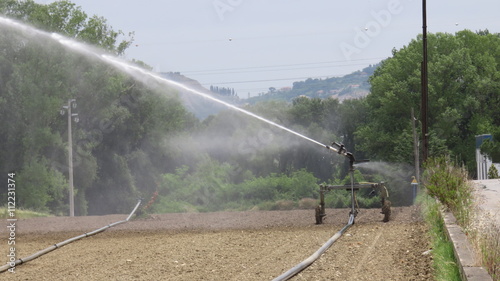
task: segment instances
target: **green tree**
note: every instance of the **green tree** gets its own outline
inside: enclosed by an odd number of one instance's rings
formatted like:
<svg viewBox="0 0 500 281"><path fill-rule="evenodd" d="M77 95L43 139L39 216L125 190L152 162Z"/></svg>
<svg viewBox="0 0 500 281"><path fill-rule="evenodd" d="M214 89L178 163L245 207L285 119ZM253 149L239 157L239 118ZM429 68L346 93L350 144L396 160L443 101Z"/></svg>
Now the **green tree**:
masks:
<svg viewBox="0 0 500 281"><path fill-rule="evenodd" d="M499 173L497 169L493 164L488 171L488 179L495 179L500 178Z"/></svg>
<svg viewBox="0 0 500 281"><path fill-rule="evenodd" d="M66 214L66 209L67 205L61 202L64 202L63 197L67 196L66 189L67 185L64 176L59 172L48 167L47 162L44 158L40 160L33 160L26 163L22 170L18 173L17 182L17 186L22 188L17 188L16 198L18 202L18 207L21 208L44 212L50 211L56 214Z"/></svg>
<svg viewBox="0 0 500 281"><path fill-rule="evenodd" d="M315 98L316 99L311 99L307 97L299 97L294 100L292 108L288 111L291 117L291 123L296 125L300 125L306 127L313 123L319 123L323 120L324 108L324 104L321 99Z"/></svg>
<svg viewBox="0 0 500 281"><path fill-rule="evenodd" d="M480 149L482 153L487 155L491 158L493 162L498 163L500 163L500 142L496 141L500 139L500 131L499 129L498 133L493 134L493 136L494 140L487 140L482 144Z"/></svg>
<svg viewBox="0 0 500 281"><path fill-rule="evenodd" d="M36 189L28 187L29 192L21 192L23 207L47 210L55 214L66 213L67 196L59 196L61 192L66 193L67 185L62 185L60 177L67 177L68 170L67 157L67 118L59 116L59 109L71 98L77 99L80 123L73 124L74 185L76 192L76 215L128 212L138 196L148 196L156 190L159 175L173 170L182 162L177 159L165 142L166 138L177 134L196 123L195 118L186 112L175 92L164 85L148 86L129 77L92 57L75 52L48 37L26 32L7 26L2 26L0 34L0 114L2 121L0 128L4 133L0 137L0 171L14 171L20 173L20 179L29 185L39 180L62 189L43 187ZM118 54L127 46L117 42L118 33L113 31L102 18L87 18L80 8L66 1L43 5L28 1L1 1L0 8L2 13L46 29L97 44ZM5 196L7 191L1 190L0 195Z"/></svg>
<svg viewBox="0 0 500 281"><path fill-rule="evenodd" d="M474 166L474 135L483 134L486 128L498 128L500 119L491 118L498 115L498 96L500 79L498 66L500 61L500 37L496 34L466 31L460 31L454 35L445 33L429 34L429 107L430 149L433 155L446 154L447 150L467 164L471 171ZM399 50L393 50L393 56L383 61L370 80L372 87L371 94L365 98L370 109L366 124L359 127L356 133L359 143L358 147L370 157L383 160L396 161L408 159L400 155L410 155L411 146L404 143L411 129L409 120L412 106L419 113L420 97L421 36ZM393 153L395 146L399 151L398 155Z"/></svg>
<svg viewBox="0 0 500 281"><path fill-rule="evenodd" d="M0 13L31 24L46 31L59 33L68 37L78 39L90 44L98 46L119 55L123 54L126 49L133 43L133 33L128 34L128 39L118 42L119 37L126 35L120 30L115 32L103 17L95 16L89 17L79 6L69 1L58 1L47 4L40 4L36 3L32 0L19 1L13 0L4 0L0 2Z"/></svg>

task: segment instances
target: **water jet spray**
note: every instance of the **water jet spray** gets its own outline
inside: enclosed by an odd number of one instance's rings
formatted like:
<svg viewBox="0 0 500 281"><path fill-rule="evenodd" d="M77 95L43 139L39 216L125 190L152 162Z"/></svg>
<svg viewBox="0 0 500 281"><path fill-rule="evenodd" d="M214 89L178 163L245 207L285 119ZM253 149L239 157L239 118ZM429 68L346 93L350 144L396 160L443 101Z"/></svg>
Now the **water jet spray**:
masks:
<svg viewBox="0 0 500 281"><path fill-rule="evenodd" d="M296 274L312 263L342 235L349 227L353 225L357 212L355 204L355 190L361 187L354 184L354 163L365 162L363 161L357 161L352 153L348 152L343 144L334 142L330 145L326 145L320 142L299 133L276 123L251 112L218 99L208 94L195 90L177 82L164 78L157 74L136 66L130 64L116 57L110 55L104 54L93 47L87 45L57 34L44 32L12 20L0 17L0 24L6 25L12 27L57 41L68 48L81 54L90 55L97 58L121 71L127 73L136 78L152 78L157 81L191 93L223 105L246 115L257 119L275 127L283 130L343 156L349 159L351 182L350 186L351 196L351 209L347 225L337 233L314 254L306 260L274 280L285 280ZM87 234L82 235L71 240L85 236L92 235L107 228L129 220L132 214L127 219L127 220L110 225ZM133 212L138 208L136 207Z"/></svg>
<svg viewBox="0 0 500 281"><path fill-rule="evenodd" d="M27 25L6 18L0 17L0 23L6 25L23 30L31 31L39 35L56 41L72 50L82 54L95 56L105 63L114 67L119 70L131 75L136 78L152 78L158 82L178 88L220 104L244 114L252 117L297 136L308 141L344 156L350 160L350 171L353 171L353 166L356 161L352 153L348 152L343 144L335 142L331 145L327 145L292 130L251 112L216 98L210 95L193 89L182 84L165 78L157 74L126 62L116 57L99 52L93 47L88 45L55 33L49 33L32 28ZM354 198L353 201L351 213L355 215L354 204ZM354 190L352 187L352 194L354 197ZM353 175L351 175L353 185Z"/></svg>

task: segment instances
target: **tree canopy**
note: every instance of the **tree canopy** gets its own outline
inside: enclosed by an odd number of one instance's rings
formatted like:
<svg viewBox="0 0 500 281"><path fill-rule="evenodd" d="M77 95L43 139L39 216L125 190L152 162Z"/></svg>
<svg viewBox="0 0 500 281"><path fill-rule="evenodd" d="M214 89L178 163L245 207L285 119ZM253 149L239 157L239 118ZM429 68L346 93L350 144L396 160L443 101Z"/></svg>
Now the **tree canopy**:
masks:
<svg viewBox="0 0 500 281"><path fill-rule="evenodd" d="M496 34L463 30L454 35L445 33L428 34L429 78L429 115L430 137L430 155L450 153L468 165L471 170L474 166L474 135L496 132L500 125L500 68L500 37ZM366 99L369 115L366 123L359 127L356 133L358 149L364 151L370 156L389 161L404 162L411 162L411 125L410 112L413 107L419 119L421 83L420 85L421 36L399 50L393 50L393 56L383 61L370 80L372 86L370 95Z"/></svg>
<svg viewBox="0 0 500 281"><path fill-rule="evenodd" d="M73 124L74 185L76 190L76 215L127 212L140 194L154 192L159 174L175 170L175 163L170 164L172 155L164 150L163 137L175 134L194 124L195 118L186 111L172 89L163 90L161 94L149 87L88 56L73 51L47 37L3 24L0 33L0 129L4 132L0 137L0 169L4 174L15 170L20 188L18 199L19 207L51 212L55 214L66 214L68 193L66 179L68 172L67 144L68 140L67 117L60 116L60 109L70 99L76 99L79 122ZM92 43L118 54L122 52L127 44L116 44L118 33L105 24L105 20L95 17L88 19L85 14L73 4L65 1L43 5L28 1L2 1L0 6L3 13L24 20L51 31L56 31ZM1 190L2 197L6 195L6 190Z"/></svg>
<svg viewBox="0 0 500 281"><path fill-rule="evenodd" d="M317 198L318 183L323 182L342 184L348 181L345 159L315 144L235 111L223 110L202 120L187 111L175 89L149 81L147 85L90 56L74 52L53 40L2 24L0 31L0 124L0 170L4 174L15 171L20 189L17 204L21 207L62 215L67 213L68 135L66 118L59 115L61 107L76 98L80 122L73 125L74 183L76 190L76 215L129 212L136 198L158 194L158 204L152 208L156 211L206 211L259 207L270 209L291 206L286 202L305 202L303 198ZM410 113L413 108L419 120L420 90L421 37L417 37L380 64L342 79L310 79L295 83L292 90L271 89L263 101L241 105L247 110L322 143L342 142L357 158L391 162L393 169L382 165L382 171L400 177L388 185L394 205L406 203L403 178L410 181L411 172L397 172L413 161L413 143ZM438 33L429 35L429 114L431 155L451 154L458 161L465 163L472 173L474 166L474 135L490 133L500 140L500 37L487 31L473 32L465 30L454 34ZM66 1L38 4L31 0L22 1L0 0L0 13L29 23L39 28L93 44L119 56L131 44L132 38L123 39L123 32L113 30L102 17L89 16L73 3ZM369 75L373 71L368 84L360 83L360 88L371 90L366 98L343 100L325 97L333 90L343 89ZM211 87L222 98L237 100L234 89ZM356 180L388 180L385 176L356 172ZM339 193L330 207L346 207L348 195ZM484 144L483 150L494 157L499 155L497 142ZM378 205L376 200L359 198L360 206L371 207ZM177 72L166 77L188 80ZM199 107L207 107L205 100L198 100ZM6 190L0 190L0 196L6 197Z"/></svg>
<svg viewBox="0 0 500 281"><path fill-rule="evenodd" d="M49 32L55 32L70 38L73 38L97 46L114 53L120 55L133 43L133 32L126 34L127 38L124 38L119 41L121 37L125 37L125 33L120 30L116 31L108 24L105 18L95 15L89 17L79 6L69 1L57 1L47 4L41 4L37 3L32 0L0 0L0 14L31 24L36 27Z"/></svg>

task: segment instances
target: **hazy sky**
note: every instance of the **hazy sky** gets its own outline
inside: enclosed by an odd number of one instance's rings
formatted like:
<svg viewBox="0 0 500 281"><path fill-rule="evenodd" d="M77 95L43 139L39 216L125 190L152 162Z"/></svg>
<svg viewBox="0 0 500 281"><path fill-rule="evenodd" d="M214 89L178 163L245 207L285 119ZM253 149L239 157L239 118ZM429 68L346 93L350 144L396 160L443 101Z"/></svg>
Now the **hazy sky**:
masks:
<svg viewBox="0 0 500 281"><path fill-rule="evenodd" d="M415 0L357 0L351 1L319 0L135 0L71 0L90 15L103 16L116 31L135 32L135 42L126 52L126 58L141 60L162 72L175 71L197 80L207 88L211 85L234 88L240 97L246 98L248 93L266 92L269 87L279 88L292 85L293 81L342 75L361 69L390 56L393 48L400 49L422 32L422 2ZM500 32L500 0L436 0L427 2L428 32L454 32L465 29L473 30L488 29L492 32ZM44 4L53 1L37 1Z"/></svg>

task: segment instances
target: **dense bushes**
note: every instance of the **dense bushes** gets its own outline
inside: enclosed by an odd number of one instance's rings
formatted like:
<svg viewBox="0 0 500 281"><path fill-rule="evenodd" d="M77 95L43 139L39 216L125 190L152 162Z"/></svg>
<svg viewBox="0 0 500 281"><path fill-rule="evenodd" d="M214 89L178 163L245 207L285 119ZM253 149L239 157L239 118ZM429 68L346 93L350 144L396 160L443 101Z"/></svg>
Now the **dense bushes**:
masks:
<svg viewBox="0 0 500 281"><path fill-rule="evenodd" d="M266 176L257 177L246 171L246 179L238 183L241 177L238 173L238 168L227 163L221 163L209 157L205 156L195 167L184 166L177 169L175 173L164 174L159 185L159 200L152 206L152 212L177 212L233 210L247 210L252 209L267 210L314 209L319 201L319 179L304 169L292 172L288 175L273 173ZM351 192L344 190L335 190L326 193L325 198L326 208L349 208L351 204ZM371 189L363 189L357 192L357 205L361 208L381 208L379 196L370 196ZM348 174L345 178L332 182L336 184L343 185L351 182ZM360 171L355 171L355 182L363 182L364 178ZM395 200L397 206L401 204L401 197L395 191ZM380 175L376 176L383 179Z"/></svg>
<svg viewBox="0 0 500 281"><path fill-rule="evenodd" d="M429 195L437 199L454 213L457 219L463 224L467 224L470 218L470 214L472 203L473 190L468 180L468 175L466 169L462 166L455 165L449 157L443 156L442 157L432 158L427 161L423 178L423 182Z"/></svg>
<svg viewBox="0 0 500 281"><path fill-rule="evenodd" d="M196 167L192 168L185 166L177 169L175 173L164 174L159 185L159 202L154 205L154 212L172 211L179 212L196 210L201 211L212 211L229 209L238 210L250 209L257 206L262 209L280 209L295 208L300 200L304 198L317 198L319 190L318 181L311 173L304 170L295 171L289 176L274 173L263 177L252 176L240 183L233 182L239 177L235 172L233 166L226 163L220 163L206 156ZM302 202L302 206L309 206L309 204Z"/></svg>

